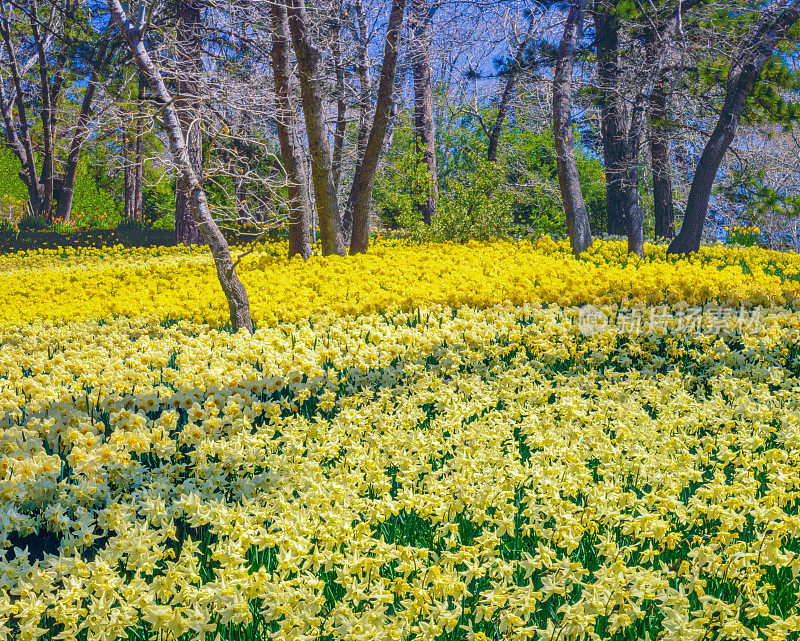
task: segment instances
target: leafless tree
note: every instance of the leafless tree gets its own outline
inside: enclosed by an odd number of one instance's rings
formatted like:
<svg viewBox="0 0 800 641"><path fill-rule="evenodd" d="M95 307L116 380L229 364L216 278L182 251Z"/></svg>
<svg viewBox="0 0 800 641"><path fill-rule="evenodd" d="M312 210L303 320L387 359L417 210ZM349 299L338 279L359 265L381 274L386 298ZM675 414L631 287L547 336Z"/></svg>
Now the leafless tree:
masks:
<svg viewBox="0 0 800 641"><path fill-rule="evenodd" d="M653 196L655 227L654 234L656 238L672 239L675 233L674 220L673 185L671 177L671 169L669 139L668 110L669 91L667 87L669 82L668 74L662 73L651 97L651 109L649 121L649 129L650 149L653 180Z"/></svg>
<svg viewBox="0 0 800 641"><path fill-rule="evenodd" d="M526 49L531 40L536 22L532 12L528 18L528 28L523 38L518 42L515 55L510 69L506 71L507 76L498 107L498 112L493 126L489 135L489 140L487 154L488 161L493 162L497 160L498 146L503 125L511 104L519 77L523 70L524 57Z"/></svg>
<svg viewBox="0 0 800 641"><path fill-rule="evenodd" d="M326 123L324 86L321 80L324 72L322 50L314 35L314 25L306 9L305 0L288 0L287 8L290 31L298 66L303 112L311 159L311 169L316 208L320 223L323 255L345 254L346 248L333 169L331 150Z"/></svg>
<svg viewBox="0 0 800 641"><path fill-rule="evenodd" d="M291 46L287 11L285 5L279 2L272 2L270 6L273 30L272 59L277 113L276 124L281 150L281 154L287 177L287 187L290 210L290 238L289 257L299 253L306 261L311 254L310 235L310 212L306 186L307 180L296 129L293 123L292 115L295 111L290 84L292 73L290 61Z"/></svg>
<svg viewBox="0 0 800 641"><path fill-rule="evenodd" d="M735 136L747 100L765 65L790 28L800 19L800 0L775 0L763 12L732 57L726 85L725 100L716 125L706 145L695 169L681 230L669 246L668 253L680 254L698 251L712 190L718 169Z"/></svg>
<svg viewBox="0 0 800 641"><path fill-rule="evenodd" d="M136 95L133 120L134 120L134 128L127 127L123 140L123 161L125 216L127 220L142 220L143 214L144 158L144 120L143 97L143 82L137 72ZM179 237L178 242L182 242Z"/></svg>
<svg viewBox="0 0 800 641"><path fill-rule="evenodd" d="M582 19L586 3L585 0L571 0L570 5L557 55L553 77L553 104L554 132L556 143L558 177L564 206L566 214L567 226L573 252L579 254L586 250L592 243L588 217L581 189L575 155L571 111L571 98L572 70L574 50L581 31Z"/></svg>
<svg viewBox="0 0 800 641"><path fill-rule="evenodd" d="M142 39L143 22L131 23L119 0L108 0L108 8L123 35L136 62L139 71L147 82L155 98L162 106L162 125L168 137L172 159L188 189L190 208L197 224L213 256L219 280L228 302L231 324L234 330L246 329L251 334L253 330L247 293L236 272L227 241L212 215L206 193L194 168L178 114L172 97L168 91L162 74L151 58Z"/></svg>
<svg viewBox="0 0 800 641"><path fill-rule="evenodd" d="M6 77L0 83L0 107L3 113L6 137L11 148L22 164L20 175L28 190L30 204L36 214L51 218L55 185L54 166L54 131L56 119L54 105L63 82L63 64L58 66L63 56L59 55L55 68L51 69L51 48L60 39L64 28L64 16L52 9L41 17L36 1L32 0L29 4L18 7L10 7L2 3L0 19L0 35L3 41L3 70L10 80L10 87L6 88ZM32 127L26 97L25 76L34 69L38 71L40 115L42 134L43 158L41 176L38 171L32 138ZM26 43L30 53L26 60L19 60ZM16 110L19 126L15 123L14 106Z"/></svg>
<svg viewBox="0 0 800 641"><path fill-rule="evenodd" d="M200 180L203 176L202 147L203 123L200 111L199 96L201 92L201 77L203 73L202 48L203 41L202 4L196 0L172 0L170 4L173 8L175 21L175 53L176 67L179 71L175 78L175 107L187 145L187 152L194 171ZM202 236L193 216L189 200L191 187L185 174L181 174L177 177L176 190L176 206L175 221L177 242L184 244L196 244L201 242Z"/></svg>
<svg viewBox="0 0 800 641"><path fill-rule="evenodd" d="M351 192L351 200L353 208L353 229L350 250L350 254L366 252L369 242L369 215L375 176L389 121L394 84L394 77L398 58L400 33L405 9L405 0L393 0L387 31L378 96L372 125L361 161L357 167Z"/></svg>
<svg viewBox="0 0 800 641"><path fill-rule="evenodd" d="M440 4L422 0L410 0L409 6L410 22L410 54L414 80L414 129L417 152L421 154L430 176L427 201L421 205L423 221L429 226L436 214L436 201L438 197L438 176L436 156L435 130L431 60L431 47L430 24Z"/></svg>

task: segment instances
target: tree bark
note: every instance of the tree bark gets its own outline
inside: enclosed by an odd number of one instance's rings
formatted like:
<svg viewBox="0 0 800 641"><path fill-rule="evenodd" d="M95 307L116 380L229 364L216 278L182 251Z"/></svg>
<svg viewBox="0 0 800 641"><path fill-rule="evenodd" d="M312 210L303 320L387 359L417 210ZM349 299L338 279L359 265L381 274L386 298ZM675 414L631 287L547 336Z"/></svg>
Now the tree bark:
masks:
<svg viewBox="0 0 800 641"><path fill-rule="evenodd" d="M405 84L405 80L407 75L409 58L406 54L398 61L395 73L395 78L390 109L389 120L386 134L381 151L381 158L383 158L391 145L393 141L399 119L399 109Z"/></svg>
<svg viewBox="0 0 800 641"><path fill-rule="evenodd" d="M86 138L93 99L96 92L98 69L94 65L89 80L87 84L79 113L75 131L71 140L58 199L57 218L65 222L70 222L77 174L78 164L83 143ZM98 64L102 64L105 51L98 56ZM108 27L105 34L109 33Z"/></svg>
<svg viewBox="0 0 800 641"><path fill-rule="evenodd" d="M289 258L299 253L305 261L311 256L310 227L310 209L307 197L307 179L297 136L297 131L292 122L295 111L291 102L290 81L292 70L290 55L290 34L286 6L279 2L271 2L270 9L273 31L273 40L271 53L275 88L277 119L277 130L281 151L282 162L286 173L290 214L289 229Z"/></svg>
<svg viewBox="0 0 800 641"><path fill-rule="evenodd" d="M26 186L33 213L38 212L41 195L41 186L38 181L38 173L35 163L28 161L28 157L33 155L29 139L25 142L17 131L13 115L14 97L10 97L6 94L4 83L0 78L0 105L4 122L6 138L7 143L22 164L18 175Z"/></svg>
<svg viewBox="0 0 800 641"><path fill-rule="evenodd" d="M21 68L11 41L11 30L6 10L6 5L2 3L2 19L0 23L0 31L8 58L8 63L12 84L11 92L6 94L4 82L0 81L0 105L5 126L6 137L10 147L21 163L20 178L26 186L32 211L36 215L42 215L43 186L40 182L31 139L31 128L28 120L21 79L36 65L39 57L37 51ZM55 34L49 33L45 36L44 49L47 50L54 39ZM19 122L18 132L13 113L15 105Z"/></svg>
<svg viewBox="0 0 800 641"><path fill-rule="evenodd" d="M553 81L553 107L558 177L572 250L577 255L586 250L592 243L587 212L581 190L575 157L571 115L572 71L575 45L579 35L586 0L570 0L570 7L556 59Z"/></svg>
<svg viewBox="0 0 800 641"><path fill-rule="evenodd" d="M633 100L628 129L620 148L615 150L622 155L614 159L615 171L621 164L623 180L620 185L620 202L625 223L629 253L643 255L644 236L643 231L643 213L639 200L639 168L641 143L647 120L647 109L656 86L661 77L674 40L678 33L684 12L702 0L682 0L658 30L654 26L648 35L647 54L647 64Z"/></svg>
<svg viewBox="0 0 800 641"><path fill-rule="evenodd" d="M134 151L135 155L134 190L134 217L139 220L143 220L143 192L144 170L144 123L143 94L143 81L140 74L137 74L137 107Z"/></svg>
<svg viewBox="0 0 800 641"><path fill-rule="evenodd" d="M597 56L597 70L601 111L601 134L606 186L607 233L611 235L624 235L627 231L627 226L622 199L622 185L624 178L623 158L625 157L625 124L627 120L627 111L619 93L620 68L619 63L619 29L614 7L609 8L598 4L594 10Z"/></svg>
<svg viewBox="0 0 800 641"><path fill-rule="evenodd" d="M149 85L154 96L163 106L162 112L163 126L169 140L172 158L189 189L191 209L213 256L219 281L228 302L231 325L235 332L243 328L252 334L252 323L247 293L236 272L227 242L212 216L206 196L191 162L178 115L160 72L151 59L141 39L140 27L131 24L119 0L108 0L109 9L124 36L135 59L140 72Z"/></svg>
<svg viewBox="0 0 800 641"><path fill-rule="evenodd" d="M359 123L357 135L357 156L356 165L360 164L365 151L370 128L369 119L371 104L371 86L370 66L368 56L367 27L363 9L363 0L356 0L354 7L356 18L356 29L355 33L357 45L359 85Z"/></svg>
<svg viewBox="0 0 800 641"><path fill-rule="evenodd" d="M653 94L651 101L650 134L650 148L653 179L654 212L655 224L655 238L671 239L675 236L674 225L674 209L672 188L671 167L667 120L668 116L667 107L667 101L668 93L665 86L667 79L663 75Z"/></svg>
<svg viewBox="0 0 800 641"><path fill-rule="evenodd" d="M430 176L430 182L426 201L420 207L423 219L426 225L431 225L436 215L436 203L438 196L438 174L435 141L435 122L433 110L432 71L431 70L431 47L429 27L435 8L429 5L426 0L410 0L409 5L411 28L411 49L412 70L414 81L414 125L416 152L421 154Z"/></svg>
<svg viewBox="0 0 800 641"><path fill-rule="evenodd" d="M787 32L800 18L800 0L775 0L763 11L732 59L727 79L725 100L718 120L697 164L691 185L681 229L668 248L667 254L686 254L698 251L707 214L710 196L718 169L734 137L748 97L756 83L764 66L771 58L775 49Z"/></svg>
<svg viewBox="0 0 800 641"><path fill-rule="evenodd" d="M341 23L342 15L341 0L338 0L335 5L336 14L331 23L332 51L336 84L336 103L337 107L336 124L334 136L333 165L334 183L338 192L340 180L347 121L346 116L345 85L341 46Z"/></svg>
<svg viewBox="0 0 800 641"><path fill-rule="evenodd" d="M301 98L311 160L312 180L318 217L320 224L323 255L344 255L346 251L338 202L337 192L332 170L331 153L325 121L325 92L321 77L323 72L321 51L313 39L310 21L305 8L305 0L289 0L287 11L293 46L298 65L301 90Z"/></svg>
<svg viewBox="0 0 800 641"><path fill-rule="evenodd" d="M143 170L144 166L143 151L143 103L142 82L140 77L137 89L135 125L131 136L130 130L125 132L123 149L124 163L125 216L127 220L143 221Z"/></svg>
<svg viewBox="0 0 800 641"><path fill-rule="evenodd" d="M177 89L178 95L175 100L176 112L181 124L183 135L187 145L188 156L198 180L202 180L202 136L199 118L199 107L197 99L199 81L202 71L201 52L200 48L202 23L200 2L196 0L175 0L176 26L177 40L176 44L181 76L178 78ZM203 243L203 237L193 214L191 205L192 189L185 175L176 178L176 213L175 222L177 243L187 245Z"/></svg>
<svg viewBox="0 0 800 641"><path fill-rule="evenodd" d="M393 0L387 31L376 106L373 120L362 161L356 169L350 197L353 207L353 226L349 251L351 255L366 252L369 244L369 235L370 229L369 216L376 171L391 115L391 107L401 30L406 0Z"/></svg>
<svg viewBox="0 0 800 641"><path fill-rule="evenodd" d="M41 87L42 152L43 158L41 175L40 180L42 184L42 200L40 204L40 215L45 216L48 222L52 222L53 216L54 176L54 120L52 97L50 89L49 70L46 56L45 39L39 29L39 22L34 1L31 10L31 28L36 46Z"/></svg>
<svg viewBox="0 0 800 641"><path fill-rule="evenodd" d="M498 112L489 139L487 155L487 160L494 163L497 159L497 153L499 141L504 121L508 113L511 101L514 95L517 82L522 69L525 51L530 40L534 24L534 17L532 13L529 17L529 26L525 36L518 46L511 68L507 73L507 78L498 108Z"/></svg>
<svg viewBox="0 0 800 641"><path fill-rule="evenodd" d="M369 60L368 55L368 31L363 9L363 0L355 0L354 7L356 21L353 33L357 49L359 84L359 107L358 126L356 142L356 157L354 178L359 172L365 153L370 130L371 90L372 90ZM352 188L351 195L346 204L342 218L343 229L346 245L350 245L352 239L353 221L353 213Z"/></svg>
<svg viewBox="0 0 800 641"><path fill-rule="evenodd" d="M123 143L122 147L123 157L123 180L125 220L130 221L134 218L133 213L134 190L132 165L131 160L131 144L129 136L129 132L126 128L123 132Z"/></svg>

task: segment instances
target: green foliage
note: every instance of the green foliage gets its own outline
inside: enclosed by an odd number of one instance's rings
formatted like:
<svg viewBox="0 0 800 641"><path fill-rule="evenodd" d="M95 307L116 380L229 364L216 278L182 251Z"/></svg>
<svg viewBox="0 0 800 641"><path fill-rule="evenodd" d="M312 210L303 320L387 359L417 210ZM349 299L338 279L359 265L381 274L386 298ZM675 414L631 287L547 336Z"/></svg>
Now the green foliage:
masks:
<svg viewBox="0 0 800 641"><path fill-rule="evenodd" d="M751 224L757 224L769 215L779 214L789 217L800 215L800 198L795 197L781 190L777 190L767 183L766 171L762 168L756 170L749 168L737 168L732 171L730 179L716 188L715 192L722 195L730 202L742 208L744 219Z"/></svg>
<svg viewBox="0 0 800 641"><path fill-rule="evenodd" d="M643 15L633 0L622 0L616 4L616 14L618 18L625 20L635 20L639 18Z"/></svg>
<svg viewBox="0 0 800 641"><path fill-rule="evenodd" d="M27 214L18 222L18 228L20 232L38 231L42 231L46 229L48 225L44 218L34 215Z"/></svg>
<svg viewBox="0 0 800 641"><path fill-rule="evenodd" d="M0 148L0 195L5 203L9 199L27 203L28 197L27 189L17 173L20 171L21 165L12 151L4 147Z"/></svg>
<svg viewBox="0 0 800 641"><path fill-rule="evenodd" d="M143 192L142 212L144 221L152 228L163 229L174 228L175 206L174 179L167 182L157 182L157 177L148 175L155 170L145 167L145 185Z"/></svg>
<svg viewBox="0 0 800 641"><path fill-rule="evenodd" d="M790 96L796 96L800 89L800 73L786 64L776 57L768 61L764 67L755 86L747 99L746 107L742 117L745 122L752 124L774 123L783 125L787 130L791 130L800 117L800 102L790 100ZM698 64L696 70L689 73L690 80L699 84L698 91L704 93L716 90L721 105L729 71L729 60L724 57L708 60L701 60Z"/></svg>
<svg viewBox="0 0 800 641"><path fill-rule="evenodd" d="M529 228L538 235L545 234L557 235L565 233L566 225L557 176L555 141L551 132L536 132L519 126L507 129L500 144L505 151L509 168L509 181L520 185L518 190L519 198L514 204L515 222ZM605 178L602 164L578 146L576 150L576 158L582 190L589 215L591 229L597 231L605 228L606 220L605 189Z"/></svg>
<svg viewBox="0 0 800 641"><path fill-rule="evenodd" d="M82 171L77 177L73 202L72 217L80 226L113 229L121 218L119 205L108 191L101 188L99 183L92 176Z"/></svg>
<svg viewBox="0 0 800 641"><path fill-rule="evenodd" d="M792 129L795 123L800 117L800 103L787 100L788 95L797 93L800 89L800 72L790 68L776 60L773 59L767 62L751 95L748 99L747 108L744 116L749 123L762 123L769 122L783 124L786 129Z"/></svg>
<svg viewBox="0 0 800 641"><path fill-rule="evenodd" d="M4 211L0 211L0 233L18 233L18 226L16 221L10 217L6 215Z"/></svg>
<svg viewBox="0 0 800 641"><path fill-rule="evenodd" d="M79 226L86 227L115 228L120 219L120 205L114 196L116 185L107 175L107 166L97 164L98 154L92 153L80 167L76 181L71 219ZM19 177L20 163L10 150L3 148L0 152L0 196L5 204L8 200L26 205L28 200L27 188ZM40 223L25 222L26 225L40 225Z"/></svg>
<svg viewBox="0 0 800 641"><path fill-rule="evenodd" d="M161 230L166 230L175 229L175 221L174 210L171 215L165 215L153 221L151 228Z"/></svg>
<svg viewBox="0 0 800 641"><path fill-rule="evenodd" d="M486 240L496 237L508 237L516 230L513 219L512 208L514 193L507 187L505 167L501 164L489 162L479 156L477 150L466 150L465 158L471 166L471 171L465 173L461 179L455 180L451 179L445 197L439 199L437 206L437 215L429 228L422 227L424 240L467 242L471 239Z"/></svg>
<svg viewBox="0 0 800 641"><path fill-rule="evenodd" d="M565 233L566 226L557 177L555 144L551 132L538 132L513 121L506 126L500 142L498 162L486 162L487 138L472 116L458 116L443 124L437 135L437 154L439 182L438 216L429 230L423 226L419 208L427 199L430 176L420 154L416 151L409 116L405 115L386 158L386 166L376 185L374 202L384 224L393 229L402 228L418 239L428 238L463 242L468 239L510 235L522 228L536 235ZM597 230L605 228L605 182L602 163L579 147L577 151L577 162L592 228ZM481 114L485 123L493 122L497 111L487 109Z"/></svg>
<svg viewBox="0 0 800 641"><path fill-rule="evenodd" d="M430 173L423 161L422 154L415 149L412 130L407 115L395 133L393 143L387 154L385 167L382 174L376 182L373 195L373 206L380 215L383 225L391 229L416 230L422 222L419 206L427 201L430 185Z"/></svg>
<svg viewBox="0 0 800 641"><path fill-rule="evenodd" d="M16 233L18 230L18 223L25 214L27 208L27 204L25 200L19 199L0 193L0 232L11 232Z"/></svg>
<svg viewBox="0 0 800 641"><path fill-rule="evenodd" d="M59 220L55 220L49 227L49 230L58 234L69 234L77 231L77 226L75 221L65 222Z"/></svg>
<svg viewBox="0 0 800 641"><path fill-rule="evenodd" d="M117 226L117 230L127 231L128 230L139 231L143 231L147 228L147 224L143 221L135 219L123 218Z"/></svg>
<svg viewBox="0 0 800 641"><path fill-rule="evenodd" d="M72 218L79 227L105 229L115 229L121 221L122 217L118 211L112 210L78 209L74 205L72 213Z"/></svg>
<svg viewBox="0 0 800 641"><path fill-rule="evenodd" d="M507 185L505 164L501 163L490 163L485 160L486 144L465 128L447 128L440 131L440 146L438 160L440 198L437 203L437 215L430 227L424 225L419 207L427 201L430 187L430 174L420 152L415 149L410 119L406 117L401 127L397 130L382 179L377 182L374 199L375 205L385 225L393 229L402 228L415 240L445 240L465 242L472 238L483 239L510 235L515 229L512 210L513 194Z"/></svg>

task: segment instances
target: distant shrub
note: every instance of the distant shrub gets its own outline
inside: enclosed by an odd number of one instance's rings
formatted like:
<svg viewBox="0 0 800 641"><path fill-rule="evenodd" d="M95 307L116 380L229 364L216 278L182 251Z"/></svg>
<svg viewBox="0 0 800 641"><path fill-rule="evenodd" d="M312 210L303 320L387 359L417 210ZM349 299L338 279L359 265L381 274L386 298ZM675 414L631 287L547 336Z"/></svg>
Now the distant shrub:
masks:
<svg viewBox="0 0 800 641"><path fill-rule="evenodd" d="M473 162L473 170L459 179L451 179L448 194L438 202L437 214L429 228L422 227L424 239L438 241L452 241L464 243L472 239L479 240L486 240L511 236L516 229L512 209L514 193L505 182L505 168L502 164L475 158Z"/></svg>
<svg viewBox="0 0 800 641"><path fill-rule="evenodd" d="M116 229L122 231L132 230L133 231L143 231L148 228L146 224L143 220L135 219L123 218L117 226Z"/></svg>
<svg viewBox="0 0 800 641"><path fill-rule="evenodd" d="M122 216L115 210L82 210L76 211L73 209L72 217L78 226L87 228L114 229L119 225L122 220Z"/></svg>
<svg viewBox="0 0 800 641"><path fill-rule="evenodd" d="M96 176L104 176L104 171L94 172L86 164L82 164L76 180L71 217L77 227L103 228L112 229L116 227L121 218L120 214L121 204L114 194L115 187L113 183L106 184ZM22 214L21 210L26 208L28 197L27 189L19 177L20 163L11 151L5 148L0 148L0 199L3 205L0 209L12 209L11 219ZM32 230L41 230L48 227L43 223L33 223Z"/></svg>
<svg viewBox="0 0 800 641"><path fill-rule="evenodd" d="M56 233L61 234L67 234L72 233L78 230L78 225L74 220L66 221L58 219L54 219L50 226L50 230Z"/></svg>
<svg viewBox="0 0 800 641"><path fill-rule="evenodd" d="M18 233L18 226L16 222L9 217L0 212L0 233Z"/></svg>
<svg viewBox="0 0 800 641"><path fill-rule="evenodd" d="M36 215L25 215L19 222L18 227L20 232L42 231L48 228L48 224L44 218Z"/></svg>
<svg viewBox="0 0 800 641"><path fill-rule="evenodd" d="M165 215L155 220L152 225L152 229L167 230L175 230L175 223L174 212L173 215Z"/></svg>
<svg viewBox="0 0 800 641"><path fill-rule="evenodd" d="M464 242L469 239L511 236L520 233L536 235L566 233L566 223L557 176L555 141L550 131L538 132L514 121L507 122L500 142L497 162L487 162L487 137L473 116L454 115L437 132L437 160L438 182L437 216L430 228L424 229L419 216L420 205L427 201L430 188L430 173L415 142L410 114L404 113L375 186L374 207L386 229L403 229L411 238ZM606 228L605 181L602 163L579 146L575 154L592 230L602 230ZM483 121L492 121L497 112L489 109L483 113Z"/></svg>

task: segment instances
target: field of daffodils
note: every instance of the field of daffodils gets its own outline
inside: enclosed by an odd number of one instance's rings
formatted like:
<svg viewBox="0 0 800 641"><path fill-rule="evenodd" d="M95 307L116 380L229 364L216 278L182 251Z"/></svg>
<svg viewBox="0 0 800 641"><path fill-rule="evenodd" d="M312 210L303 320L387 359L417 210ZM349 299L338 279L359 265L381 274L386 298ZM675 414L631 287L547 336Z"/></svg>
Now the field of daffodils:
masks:
<svg viewBox="0 0 800 641"><path fill-rule="evenodd" d="M280 243L249 255L239 264L258 328L253 336L225 330L227 312L208 253L195 249L49 251L0 256L0 633L14 639L145 640L499 640L646 639L653 641L776 640L800 637L800 382L800 261L795 255L711 246L687 260L666 260L663 246L647 246L645 259L628 259L621 243L599 241L584 259L573 258L564 244L547 239L535 242L410 246L384 242L367 256L287 261Z"/></svg>

